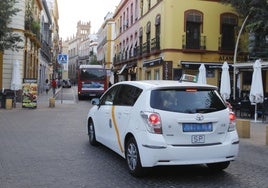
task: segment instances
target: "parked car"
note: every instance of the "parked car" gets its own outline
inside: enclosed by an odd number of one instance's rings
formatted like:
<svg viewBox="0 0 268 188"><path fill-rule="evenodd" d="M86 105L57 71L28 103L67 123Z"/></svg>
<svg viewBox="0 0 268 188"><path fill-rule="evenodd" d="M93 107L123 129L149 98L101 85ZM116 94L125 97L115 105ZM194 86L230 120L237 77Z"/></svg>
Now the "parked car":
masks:
<svg viewBox="0 0 268 188"><path fill-rule="evenodd" d="M107 90L100 99L94 98L92 101L93 107L89 110L87 118L87 126L90 144L95 146L100 143L111 149L126 159L128 168L130 173L135 176L142 176L148 167L166 165L176 165L205 164L210 168L214 170L222 170L228 167L231 161L235 160L239 149L239 140L235 125L235 117L234 113L230 111L218 92L215 86L193 83L191 82L179 81L149 80L147 81L127 81L116 83Z"/></svg>
<svg viewBox="0 0 268 188"><path fill-rule="evenodd" d="M69 79L67 80L63 80L62 83L62 87L65 88L71 88L71 83Z"/></svg>

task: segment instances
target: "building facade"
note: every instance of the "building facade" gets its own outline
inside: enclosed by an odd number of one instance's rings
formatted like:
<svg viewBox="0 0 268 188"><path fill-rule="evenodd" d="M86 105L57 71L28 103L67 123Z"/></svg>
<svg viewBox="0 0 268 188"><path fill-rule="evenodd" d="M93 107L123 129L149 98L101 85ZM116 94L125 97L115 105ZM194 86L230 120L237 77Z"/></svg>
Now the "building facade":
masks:
<svg viewBox="0 0 268 188"><path fill-rule="evenodd" d="M15 7L21 10L12 18L12 22L10 25L11 28L20 35L23 41L18 45L24 47L17 51L5 50L3 53L2 65L0 69L0 84L1 88L9 89L11 88L12 72L12 62L17 61L19 62L19 66L21 78L21 84L25 78L36 79L39 86L39 92L43 92L43 82L51 77L53 64L57 62L55 55L57 52L59 42L57 37L58 35L58 26L57 22L58 18L57 9L57 0L22 0L16 2Z"/></svg>
<svg viewBox="0 0 268 188"><path fill-rule="evenodd" d="M51 79L52 77L52 73L51 69L52 65L52 21L49 8L46 1L42 0L43 9L41 12L41 20L40 18L41 26L41 34L40 39L41 43L40 54L39 76L38 83L39 92L41 92L45 91L45 83L46 79Z"/></svg>
<svg viewBox="0 0 268 188"><path fill-rule="evenodd" d="M200 64L205 64L207 75L207 83L213 85L220 86L221 70L222 63L227 61L229 66L231 85L235 84L240 86L249 92L249 88L245 86L247 83L246 78L249 78L247 72L242 73L240 78L234 81L233 71L234 53L236 42L238 41L238 50L237 63L243 63L248 61L248 36L246 32L243 32L239 40L237 40L238 33L243 21L232 7L218 1L204 0L205 1L195 0L184 1L180 0L170 0L166 1L162 0L122 0L114 13L115 29L115 39L113 64L115 72L115 80L119 81L123 80L166 79L179 80L183 73L198 75ZM267 71L264 70L263 76L265 93L268 89L266 86L267 80ZM250 71L252 75L252 66Z"/></svg>
<svg viewBox="0 0 268 188"><path fill-rule="evenodd" d="M78 21L77 26L77 30L76 35L71 37L67 39L64 43L68 44L68 54L69 58L68 63L68 77L74 82L76 82L77 78L77 70L80 64L86 64L86 62L89 62L90 52L89 54L90 49L89 44L90 46L90 40L89 38L91 30L91 22L88 22L84 23L80 21Z"/></svg>
<svg viewBox="0 0 268 188"><path fill-rule="evenodd" d="M2 55L2 59L0 61L1 66L0 67L0 87L2 90L5 89L9 89L11 88L11 84L13 67L13 63L14 61L18 61L19 62L19 66L21 77L22 78L24 70L24 51L25 50L21 49L19 51L5 50ZM9 27L14 29L12 30L17 33L23 40L24 38L25 24L25 7L26 3L25 0L22 0L15 4L15 7L20 9L22 10L17 13L17 15L12 18L12 21ZM19 46L23 47L24 45L24 41L19 44Z"/></svg>
<svg viewBox="0 0 268 188"><path fill-rule="evenodd" d="M115 23L113 17L113 13L110 12L105 16L104 21L97 34L98 38L97 43L97 62L102 65L107 71L110 83L113 84L114 82L114 72L112 71L114 67L113 66L113 58L114 50L113 45L114 47L115 33Z"/></svg>

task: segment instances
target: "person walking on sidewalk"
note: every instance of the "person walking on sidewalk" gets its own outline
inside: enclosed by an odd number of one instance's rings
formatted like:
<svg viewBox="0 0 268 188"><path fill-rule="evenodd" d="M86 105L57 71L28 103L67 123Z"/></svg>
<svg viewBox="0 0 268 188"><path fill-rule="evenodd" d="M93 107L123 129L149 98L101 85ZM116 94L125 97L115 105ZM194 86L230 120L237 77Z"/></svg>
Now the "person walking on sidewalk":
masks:
<svg viewBox="0 0 268 188"><path fill-rule="evenodd" d="M45 84L45 89L47 95L50 87L49 81L50 80L46 79Z"/></svg>
<svg viewBox="0 0 268 188"><path fill-rule="evenodd" d="M53 93L53 97L55 97L55 95L57 84L55 79L52 79L51 85L52 87Z"/></svg>

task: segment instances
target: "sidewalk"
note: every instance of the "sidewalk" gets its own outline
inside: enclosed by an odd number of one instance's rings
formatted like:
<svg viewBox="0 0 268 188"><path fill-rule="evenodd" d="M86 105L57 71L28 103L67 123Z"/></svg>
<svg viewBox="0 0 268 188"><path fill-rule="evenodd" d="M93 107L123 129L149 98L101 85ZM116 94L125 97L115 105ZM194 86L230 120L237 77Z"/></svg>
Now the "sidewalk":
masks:
<svg viewBox="0 0 268 188"><path fill-rule="evenodd" d="M250 138L243 138L244 141L249 142L255 145L266 145L266 133L266 128L268 125L268 123L266 122L262 123L261 121L259 122L254 122L254 120L250 121Z"/></svg>
<svg viewBox="0 0 268 188"><path fill-rule="evenodd" d="M49 107L49 99L53 97L53 91L51 88L47 94L44 90L43 92L38 94L37 103L37 108L44 107ZM57 88L55 94L54 98L56 98L57 94L58 95L62 88Z"/></svg>
<svg viewBox="0 0 268 188"><path fill-rule="evenodd" d="M53 92L51 88L47 94L46 93L44 90L42 93L39 93L37 101L38 105L40 103L47 103L48 105L49 99L49 98L53 97ZM56 97L57 95L61 90L61 88L57 88L55 94Z"/></svg>

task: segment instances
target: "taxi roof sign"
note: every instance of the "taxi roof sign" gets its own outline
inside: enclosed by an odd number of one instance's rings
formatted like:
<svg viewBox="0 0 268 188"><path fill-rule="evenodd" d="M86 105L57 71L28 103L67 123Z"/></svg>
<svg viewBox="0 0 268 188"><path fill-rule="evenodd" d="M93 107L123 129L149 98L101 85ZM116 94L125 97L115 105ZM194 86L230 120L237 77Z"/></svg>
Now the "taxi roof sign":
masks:
<svg viewBox="0 0 268 188"><path fill-rule="evenodd" d="M196 84L197 80L197 76L188 74L183 74L180 80L180 81L195 82Z"/></svg>

